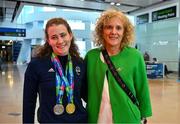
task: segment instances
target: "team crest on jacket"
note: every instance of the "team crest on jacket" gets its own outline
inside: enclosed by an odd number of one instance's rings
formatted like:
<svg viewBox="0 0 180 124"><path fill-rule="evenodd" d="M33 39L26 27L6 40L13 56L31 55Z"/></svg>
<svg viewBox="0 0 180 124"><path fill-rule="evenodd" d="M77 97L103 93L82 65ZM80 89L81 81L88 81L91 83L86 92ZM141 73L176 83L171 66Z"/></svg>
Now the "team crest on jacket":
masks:
<svg viewBox="0 0 180 124"><path fill-rule="evenodd" d="M80 67L78 66L76 66L75 69L77 75L79 76L81 72Z"/></svg>
<svg viewBox="0 0 180 124"><path fill-rule="evenodd" d="M53 68L51 68L47 71L50 72L55 72Z"/></svg>

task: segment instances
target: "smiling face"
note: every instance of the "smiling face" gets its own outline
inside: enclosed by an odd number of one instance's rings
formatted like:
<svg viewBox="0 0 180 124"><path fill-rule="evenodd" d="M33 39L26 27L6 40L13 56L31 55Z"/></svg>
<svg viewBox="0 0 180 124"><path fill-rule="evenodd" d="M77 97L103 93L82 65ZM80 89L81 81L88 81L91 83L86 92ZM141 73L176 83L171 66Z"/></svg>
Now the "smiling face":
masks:
<svg viewBox="0 0 180 124"><path fill-rule="evenodd" d="M63 56L67 55L69 53L69 49L71 44L72 36L72 34L70 34L65 26L66 25L61 24L57 25L53 24L55 25L50 26L47 31L48 36L47 40L49 44L52 48L54 53L58 55Z"/></svg>
<svg viewBox="0 0 180 124"><path fill-rule="evenodd" d="M106 22L105 23L103 27L103 32L104 44L107 49L110 48L110 49L113 48L120 48L121 42L123 37L124 31L123 23L122 22L119 18L115 17L113 17Z"/></svg>

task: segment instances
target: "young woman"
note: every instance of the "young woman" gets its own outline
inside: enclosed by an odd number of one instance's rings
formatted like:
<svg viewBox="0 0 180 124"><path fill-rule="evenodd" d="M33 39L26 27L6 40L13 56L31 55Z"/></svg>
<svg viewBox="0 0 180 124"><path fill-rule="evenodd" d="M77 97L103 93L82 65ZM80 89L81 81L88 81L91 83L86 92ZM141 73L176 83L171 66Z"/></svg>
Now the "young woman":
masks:
<svg viewBox="0 0 180 124"><path fill-rule="evenodd" d="M84 81L85 73L85 68L82 60L79 55L78 49L74 42L74 37L70 27L66 20L59 18L53 18L47 22L45 30L46 42L42 48L40 49L35 58L32 59L27 68L25 75L24 85L23 102L23 123L34 123L34 119L36 104L37 94L39 97L39 106L37 116L39 123L83 123L87 123L87 115L86 110L83 106L81 98L83 98L86 102L86 85Z"/></svg>

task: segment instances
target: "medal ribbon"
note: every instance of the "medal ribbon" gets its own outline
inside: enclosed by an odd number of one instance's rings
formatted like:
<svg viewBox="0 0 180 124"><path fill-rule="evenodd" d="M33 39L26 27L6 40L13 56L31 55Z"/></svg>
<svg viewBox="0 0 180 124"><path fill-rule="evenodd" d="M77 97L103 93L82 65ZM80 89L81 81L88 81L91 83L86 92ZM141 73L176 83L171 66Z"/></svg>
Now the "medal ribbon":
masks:
<svg viewBox="0 0 180 124"><path fill-rule="evenodd" d="M56 103L58 104L62 104L63 94L64 94L64 90L66 90L68 101L68 103L73 103L73 96L74 84L74 80L73 67L71 57L72 56L68 55L68 61L66 65L65 75L64 75L62 66L59 59L58 60L58 56L54 53L53 52L51 56L51 60L53 63L55 68L56 74Z"/></svg>

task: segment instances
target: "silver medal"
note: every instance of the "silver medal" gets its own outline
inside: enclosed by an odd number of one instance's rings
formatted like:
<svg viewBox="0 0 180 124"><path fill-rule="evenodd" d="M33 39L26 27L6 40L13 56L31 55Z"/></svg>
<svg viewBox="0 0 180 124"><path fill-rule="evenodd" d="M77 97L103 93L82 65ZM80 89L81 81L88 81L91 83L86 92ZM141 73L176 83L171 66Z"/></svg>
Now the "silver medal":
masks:
<svg viewBox="0 0 180 124"><path fill-rule="evenodd" d="M64 111L64 108L62 104L56 104L53 109L55 114L57 115L61 115Z"/></svg>

